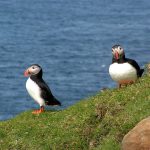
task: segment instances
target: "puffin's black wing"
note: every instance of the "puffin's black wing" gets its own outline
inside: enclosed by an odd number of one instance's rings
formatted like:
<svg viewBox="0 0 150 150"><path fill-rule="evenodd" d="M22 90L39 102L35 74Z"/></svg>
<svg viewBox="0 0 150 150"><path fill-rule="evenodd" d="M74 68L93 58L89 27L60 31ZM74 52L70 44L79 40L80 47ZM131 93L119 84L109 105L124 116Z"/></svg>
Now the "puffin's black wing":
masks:
<svg viewBox="0 0 150 150"><path fill-rule="evenodd" d="M61 103L53 96L51 91L47 84L45 83L43 79L41 81L40 80L38 84L41 90L41 96L45 101L47 106L48 105L61 105Z"/></svg>
<svg viewBox="0 0 150 150"><path fill-rule="evenodd" d="M140 77L141 77L144 71L144 69L140 69L140 68L137 62L134 60L127 58L126 57L126 62L127 62L133 66L136 70L137 72L137 76Z"/></svg>

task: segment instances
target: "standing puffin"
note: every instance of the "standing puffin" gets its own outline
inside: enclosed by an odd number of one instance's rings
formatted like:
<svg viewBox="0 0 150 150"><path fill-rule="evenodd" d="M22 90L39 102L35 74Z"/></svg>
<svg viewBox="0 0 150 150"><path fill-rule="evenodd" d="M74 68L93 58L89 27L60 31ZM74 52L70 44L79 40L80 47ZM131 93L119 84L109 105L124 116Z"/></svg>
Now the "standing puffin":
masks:
<svg viewBox="0 0 150 150"><path fill-rule="evenodd" d="M112 63L109 68L109 73L111 77L114 81L118 82L119 86L120 89L121 85L125 85L133 83L140 77L141 77L144 71L144 69L140 69L140 68L136 61L131 59L126 58L125 56L124 49L119 45L114 45L112 48L112 55L113 53Z"/></svg>
<svg viewBox="0 0 150 150"><path fill-rule="evenodd" d="M25 70L24 75L24 76L28 77L29 76L28 80L26 82L26 88L30 96L40 105L40 109L38 110L33 111L32 113L34 114L38 114L44 112L44 106L47 105L61 105L61 104L52 94L50 89L43 79L42 78L42 73L43 75L42 69L38 64L34 64L29 67L29 68Z"/></svg>

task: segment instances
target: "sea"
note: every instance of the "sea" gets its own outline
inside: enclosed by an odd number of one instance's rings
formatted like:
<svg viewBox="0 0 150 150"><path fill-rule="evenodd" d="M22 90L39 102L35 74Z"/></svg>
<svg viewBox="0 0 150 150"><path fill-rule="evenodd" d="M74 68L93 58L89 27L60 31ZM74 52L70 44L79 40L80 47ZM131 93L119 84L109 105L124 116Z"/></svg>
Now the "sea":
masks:
<svg viewBox="0 0 150 150"><path fill-rule="evenodd" d="M51 107L46 109L64 109L99 92L104 88L115 88L116 84L109 76L108 70L112 60L112 56L111 47L116 44L122 45L128 58L135 59L141 67L144 67L146 63L150 62L150 0L123 0L125 1L117 0L23 0L0 0L0 120L6 120L12 118L24 111L40 108L27 93L25 86L27 78L23 74L25 70L32 64L39 64L42 68L44 73L43 77L49 86L53 94L62 104L62 106L53 108Z"/></svg>

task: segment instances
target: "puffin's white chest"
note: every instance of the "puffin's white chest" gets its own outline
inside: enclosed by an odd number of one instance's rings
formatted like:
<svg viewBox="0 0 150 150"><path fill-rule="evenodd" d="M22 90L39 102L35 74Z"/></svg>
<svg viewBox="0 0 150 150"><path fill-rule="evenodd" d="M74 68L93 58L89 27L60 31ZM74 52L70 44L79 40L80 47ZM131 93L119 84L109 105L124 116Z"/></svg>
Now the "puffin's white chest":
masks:
<svg viewBox="0 0 150 150"><path fill-rule="evenodd" d="M39 103L40 107L41 106L45 105L45 102L44 101L40 95L41 94L41 90L37 84L35 83L37 82L35 82L29 78L28 79L26 83L26 88L30 96L38 103Z"/></svg>
<svg viewBox="0 0 150 150"><path fill-rule="evenodd" d="M124 63L120 64L116 63L114 63L110 65L109 69L109 73L112 79L117 82L135 81L137 78L137 74L136 70L133 66L128 63Z"/></svg>

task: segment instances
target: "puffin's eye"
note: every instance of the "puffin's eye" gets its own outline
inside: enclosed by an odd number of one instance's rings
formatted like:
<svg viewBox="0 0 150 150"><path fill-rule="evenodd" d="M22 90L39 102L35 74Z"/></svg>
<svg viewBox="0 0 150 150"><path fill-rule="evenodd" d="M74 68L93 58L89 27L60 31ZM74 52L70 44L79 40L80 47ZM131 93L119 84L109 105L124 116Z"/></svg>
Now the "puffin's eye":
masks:
<svg viewBox="0 0 150 150"><path fill-rule="evenodd" d="M34 65L32 68L33 69L35 69Z"/></svg>
<svg viewBox="0 0 150 150"><path fill-rule="evenodd" d="M120 51L122 49L120 46Z"/></svg>

